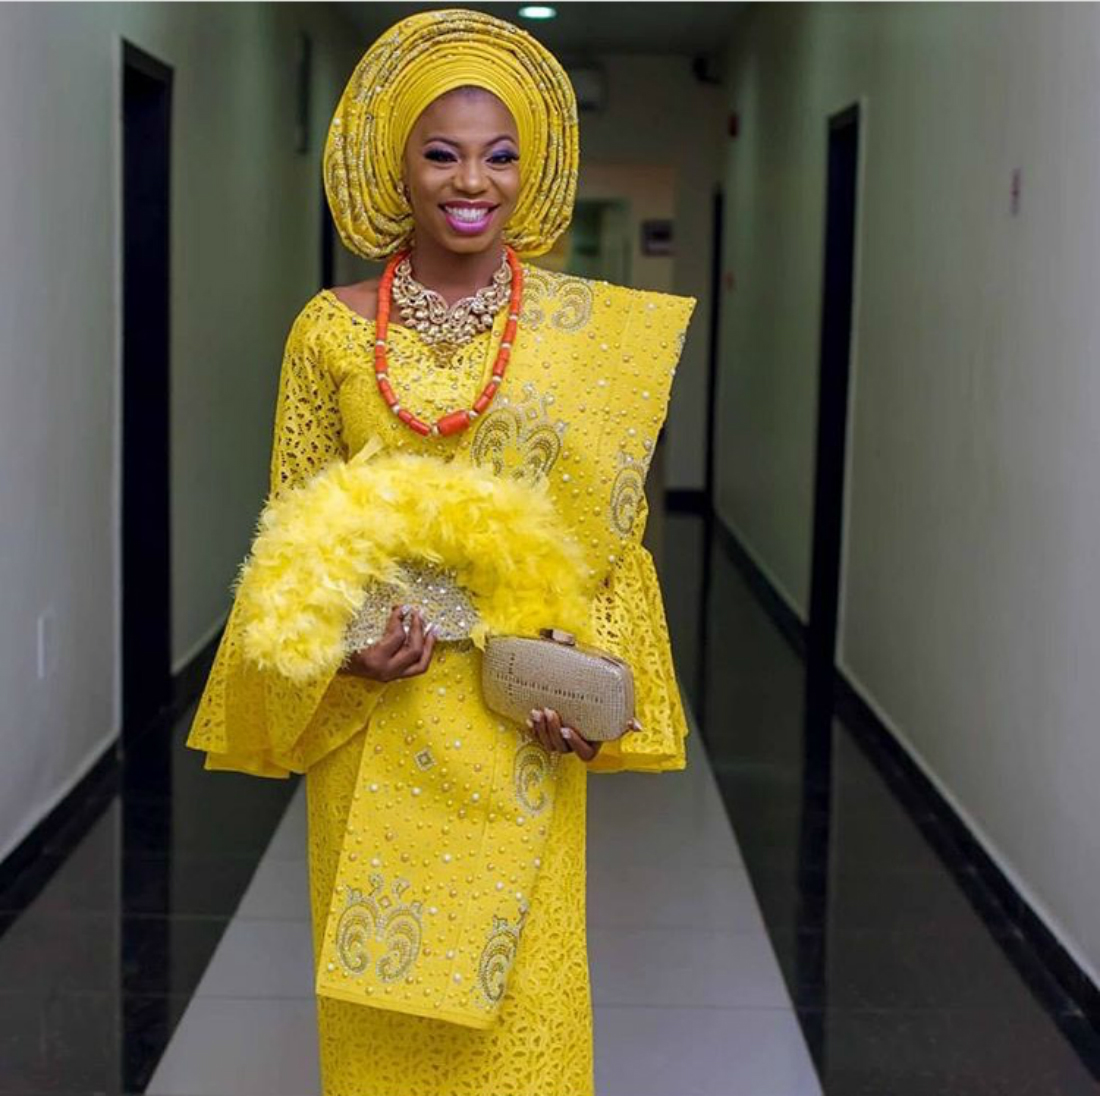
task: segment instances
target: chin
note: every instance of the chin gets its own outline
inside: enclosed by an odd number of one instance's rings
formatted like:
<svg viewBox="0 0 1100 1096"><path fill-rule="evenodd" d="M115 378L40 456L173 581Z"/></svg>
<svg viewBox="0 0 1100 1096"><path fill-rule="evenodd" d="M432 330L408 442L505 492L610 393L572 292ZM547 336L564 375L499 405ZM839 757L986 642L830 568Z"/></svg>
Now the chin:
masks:
<svg viewBox="0 0 1100 1096"><path fill-rule="evenodd" d="M456 234L449 234L440 241L448 250L458 254L468 255L500 250L503 245L503 239L499 233L487 233L483 236L463 236Z"/></svg>

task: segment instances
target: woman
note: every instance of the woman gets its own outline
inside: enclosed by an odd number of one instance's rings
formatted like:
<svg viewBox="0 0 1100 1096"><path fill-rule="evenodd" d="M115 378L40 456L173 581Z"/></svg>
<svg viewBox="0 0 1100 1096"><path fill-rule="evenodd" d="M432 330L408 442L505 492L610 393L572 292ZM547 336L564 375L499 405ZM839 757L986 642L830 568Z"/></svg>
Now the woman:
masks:
<svg viewBox="0 0 1100 1096"><path fill-rule="evenodd" d="M291 328L282 369L271 471L271 503L339 465L373 452L423 454L549 489L563 536L583 550L595 642L629 660L635 675L638 724L602 748L549 710L532 712L526 727L506 722L485 708L479 688L481 650L468 643L440 643L417 607L394 607L382 638L356 652L338 672L296 681L247 658L238 596L188 740L210 767L273 776L307 773L310 861L323 1085L326 1096L580 1096L592 1093L592 1020L585 934L585 801L587 772L681 770L686 730L652 558L640 543L645 524L644 482L694 301L554 274L516 260L545 253L569 223L576 183L578 121L572 88L556 60L522 30L478 12L448 11L413 15L382 35L358 64L332 120L323 166L330 205L345 244L365 258L392 260L383 279L321 292L306 304ZM392 257L410 247L410 261L394 265Z"/></svg>

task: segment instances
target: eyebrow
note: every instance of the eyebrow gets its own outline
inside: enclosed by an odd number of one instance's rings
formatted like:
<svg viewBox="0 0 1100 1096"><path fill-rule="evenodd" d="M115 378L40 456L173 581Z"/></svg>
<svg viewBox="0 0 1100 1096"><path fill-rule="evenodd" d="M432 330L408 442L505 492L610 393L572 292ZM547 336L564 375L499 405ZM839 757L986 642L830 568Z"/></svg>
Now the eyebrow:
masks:
<svg viewBox="0 0 1100 1096"><path fill-rule="evenodd" d="M435 135L424 138L424 145L434 142L439 142L447 144L455 148L461 147L460 142L443 136ZM509 134L500 134L485 143L484 147L489 147L501 141L509 141L516 145L517 142L515 138Z"/></svg>

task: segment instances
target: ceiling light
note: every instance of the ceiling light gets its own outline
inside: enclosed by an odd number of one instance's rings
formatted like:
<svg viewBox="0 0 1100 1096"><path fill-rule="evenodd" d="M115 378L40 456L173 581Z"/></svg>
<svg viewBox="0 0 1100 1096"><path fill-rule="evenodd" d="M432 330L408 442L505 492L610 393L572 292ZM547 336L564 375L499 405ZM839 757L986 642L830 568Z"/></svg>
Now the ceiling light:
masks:
<svg viewBox="0 0 1100 1096"><path fill-rule="evenodd" d="M531 5L525 5L520 8L518 13L520 17L531 20L547 20L555 18L557 14L556 10L553 6L533 4Z"/></svg>

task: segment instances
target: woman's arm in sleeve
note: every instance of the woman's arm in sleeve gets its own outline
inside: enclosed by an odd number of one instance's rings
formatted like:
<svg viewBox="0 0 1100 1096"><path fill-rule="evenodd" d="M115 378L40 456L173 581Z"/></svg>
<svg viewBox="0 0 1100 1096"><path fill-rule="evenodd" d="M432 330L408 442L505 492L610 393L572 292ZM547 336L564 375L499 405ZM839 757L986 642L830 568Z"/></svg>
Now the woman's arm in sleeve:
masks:
<svg viewBox="0 0 1100 1096"><path fill-rule="evenodd" d="M205 768L238 771L262 776L285 777L291 772L302 772L365 726L386 685L346 674L326 675L304 684L293 683L271 670L261 670L243 658L242 631L238 602L235 598L187 740L188 746L206 752ZM270 467L270 497L304 483L333 460L343 459L337 387L310 339L310 312L308 304L293 324L285 348L280 375Z"/></svg>
<svg viewBox="0 0 1100 1096"><path fill-rule="evenodd" d="M651 553L638 541L628 541L593 606L593 625L598 645L624 659L632 668L635 690L635 716L643 728L604 744L587 766L592 772L641 771L653 772L681 770L686 767L685 742L688 726L676 677L662 594ZM644 503L638 521L644 529Z"/></svg>

